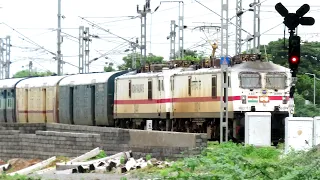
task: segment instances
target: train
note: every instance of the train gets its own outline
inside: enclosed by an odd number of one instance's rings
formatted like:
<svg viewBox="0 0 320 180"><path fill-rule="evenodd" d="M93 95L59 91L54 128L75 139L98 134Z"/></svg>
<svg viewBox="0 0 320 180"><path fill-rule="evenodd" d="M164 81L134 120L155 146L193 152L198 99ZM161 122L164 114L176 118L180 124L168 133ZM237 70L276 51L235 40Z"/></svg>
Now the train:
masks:
<svg viewBox="0 0 320 180"><path fill-rule="evenodd" d="M138 129L146 129L146 120L152 120L152 130L166 131L208 133L208 139L217 139L220 135L219 129L220 125L221 68L213 65L197 65L179 66L175 65L151 69L145 72L131 71L125 71L105 72L56 76L15 78L0 80L0 123L56 123ZM289 105L289 95L291 80L291 74L289 69L276 64L257 60L258 61L246 61L229 65L228 70L228 111L230 134L233 138L244 140L244 122L245 112L272 112L272 141L275 142L284 137L284 120L292 109Z"/></svg>

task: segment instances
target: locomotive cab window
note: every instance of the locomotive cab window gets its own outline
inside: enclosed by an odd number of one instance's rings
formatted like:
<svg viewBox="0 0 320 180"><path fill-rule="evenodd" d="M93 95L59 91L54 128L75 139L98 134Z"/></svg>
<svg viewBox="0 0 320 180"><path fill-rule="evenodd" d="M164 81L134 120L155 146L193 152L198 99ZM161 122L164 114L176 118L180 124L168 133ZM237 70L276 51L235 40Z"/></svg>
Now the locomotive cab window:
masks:
<svg viewBox="0 0 320 180"><path fill-rule="evenodd" d="M275 90L281 89L285 89L286 87L286 81L287 77L286 74L282 73L271 73L271 72L266 74L266 88L271 89L277 89Z"/></svg>
<svg viewBox="0 0 320 180"><path fill-rule="evenodd" d="M216 98L217 96L217 76L212 76L212 81L211 79L212 85L211 87L213 88L211 88L212 90L212 98Z"/></svg>
<svg viewBox="0 0 320 180"><path fill-rule="evenodd" d="M149 100L152 99L152 80L148 80L148 98Z"/></svg>
<svg viewBox="0 0 320 180"><path fill-rule="evenodd" d="M246 89L257 89L262 87L261 82L261 77L259 73L257 72L243 72L239 74L240 82L240 87Z"/></svg>

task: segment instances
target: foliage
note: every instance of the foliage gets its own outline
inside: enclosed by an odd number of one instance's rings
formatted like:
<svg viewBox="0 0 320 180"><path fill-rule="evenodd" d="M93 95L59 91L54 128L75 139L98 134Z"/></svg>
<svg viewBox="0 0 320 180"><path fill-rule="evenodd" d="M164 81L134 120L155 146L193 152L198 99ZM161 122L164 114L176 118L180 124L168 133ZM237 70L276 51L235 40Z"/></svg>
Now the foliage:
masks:
<svg viewBox="0 0 320 180"><path fill-rule="evenodd" d="M50 76L54 74L54 73L49 71L43 72L39 72L33 71L29 72L29 70L23 70L16 72L13 76L13 78L20 78L32 76L42 76L40 77L46 76Z"/></svg>
<svg viewBox="0 0 320 180"><path fill-rule="evenodd" d="M3 180L41 180L40 178L30 177L20 175L8 176L10 175L0 174L0 179Z"/></svg>
<svg viewBox="0 0 320 180"><path fill-rule="evenodd" d="M112 67L114 66L109 65L104 67L104 72L112 72L116 70Z"/></svg>
<svg viewBox="0 0 320 180"><path fill-rule="evenodd" d="M293 152L284 157L280 158L281 150L271 147L262 147L258 148L251 146L243 146L228 142L229 143L216 144L210 143L207 149L202 152L202 154L195 157L186 158L176 162L171 167L155 171L150 174L144 174L141 176L150 176L154 178L173 179L232 179L236 180L245 179L276 179L287 180L291 179L295 180L304 179L316 179L320 174L320 168L319 164L320 160L320 152L315 149L308 152Z"/></svg>
<svg viewBox="0 0 320 180"><path fill-rule="evenodd" d="M149 153L147 156L146 154L146 159L147 161L151 159L151 155Z"/></svg>
<svg viewBox="0 0 320 180"><path fill-rule="evenodd" d="M138 53L131 53L124 57L123 58L124 64L123 64L119 66L118 67L119 70L128 70L128 68L132 68L132 62L133 56L135 56L136 62L136 66L137 68L141 67L140 60L140 54ZM147 63L162 63L164 62L163 57L154 55L150 53L147 57L146 62Z"/></svg>
<svg viewBox="0 0 320 180"><path fill-rule="evenodd" d="M87 160L89 161L99 159L106 157L107 157L107 156L104 150L100 150L99 154L96 156L89 159Z"/></svg>
<svg viewBox="0 0 320 180"><path fill-rule="evenodd" d="M184 50L184 57L182 58L177 58L177 60L188 60L198 62L204 58L204 52L197 53L197 51L188 50ZM180 54L176 53L176 57L179 57L179 55Z"/></svg>

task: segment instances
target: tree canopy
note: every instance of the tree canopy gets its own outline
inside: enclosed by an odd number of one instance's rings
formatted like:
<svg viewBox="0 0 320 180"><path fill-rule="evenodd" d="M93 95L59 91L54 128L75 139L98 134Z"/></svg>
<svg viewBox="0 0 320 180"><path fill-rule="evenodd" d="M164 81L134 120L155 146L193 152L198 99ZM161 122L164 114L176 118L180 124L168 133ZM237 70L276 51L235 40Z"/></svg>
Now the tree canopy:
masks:
<svg viewBox="0 0 320 180"><path fill-rule="evenodd" d="M124 57L123 58L124 63L117 68L120 70L128 70L128 68L132 68L132 61L134 55L136 59L136 66L137 68L141 67L140 60L140 54L138 53L131 53ZM151 54L148 54L146 62L149 63L162 63L164 62L164 58L163 57L154 55L150 53Z"/></svg>
<svg viewBox="0 0 320 180"><path fill-rule="evenodd" d="M104 72L111 72L115 71L115 70L112 65L108 64L110 65L104 67Z"/></svg>
<svg viewBox="0 0 320 180"><path fill-rule="evenodd" d="M45 76L50 76L54 74L54 73L49 71L43 72L31 71L31 72L28 70L23 70L16 72L13 76L13 78L21 78L25 77L38 76L42 77Z"/></svg>

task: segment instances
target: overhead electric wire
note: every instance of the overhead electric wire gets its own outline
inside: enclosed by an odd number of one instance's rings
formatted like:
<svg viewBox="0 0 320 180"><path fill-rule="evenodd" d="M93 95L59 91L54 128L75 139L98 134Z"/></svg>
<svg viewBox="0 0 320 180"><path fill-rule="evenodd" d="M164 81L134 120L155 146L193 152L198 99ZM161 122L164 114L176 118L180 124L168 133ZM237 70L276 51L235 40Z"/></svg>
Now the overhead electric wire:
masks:
<svg viewBox="0 0 320 180"><path fill-rule="evenodd" d="M90 21L83 18L79 16L79 18L80 18L85 21L89 23L91 26L96 27L99 29L104 31L121 39L128 42L133 43L131 41L127 39L117 35L111 32L109 31L111 30L107 30Z"/></svg>
<svg viewBox="0 0 320 180"><path fill-rule="evenodd" d="M121 22L135 19L139 18L139 16L134 16L136 17L132 17L128 19L124 19L111 21L104 22L100 23L95 23L101 25L102 24L106 24L110 23Z"/></svg>
<svg viewBox="0 0 320 180"><path fill-rule="evenodd" d="M3 22L2 24L3 24L10 28L22 36L27 39L31 42L32 42L33 45L37 46L42 49L48 52L53 55L57 55L51 51L46 49L46 48L43 47L45 46L40 46L40 45L33 41L29 38L24 35L18 31L14 29L14 28Z"/></svg>
<svg viewBox="0 0 320 180"><path fill-rule="evenodd" d="M239 28L243 31L250 35L250 36L254 36L252 34L245 30L240 27L239 27L235 24L231 22L231 21L226 19L225 17L224 20L225 20L229 23ZM222 18L222 16L209 8L198 1L196 0L195 1L210 11L218 16Z"/></svg>

